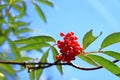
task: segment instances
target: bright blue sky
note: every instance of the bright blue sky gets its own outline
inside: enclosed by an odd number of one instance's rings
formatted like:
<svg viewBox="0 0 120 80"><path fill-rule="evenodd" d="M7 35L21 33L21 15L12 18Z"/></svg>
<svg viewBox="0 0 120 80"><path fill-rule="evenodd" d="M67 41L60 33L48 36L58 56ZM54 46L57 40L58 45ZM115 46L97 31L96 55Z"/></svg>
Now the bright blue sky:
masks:
<svg viewBox="0 0 120 80"><path fill-rule="evenodd" d="M59 37L59 33L61 32L65 32L66 33L72 31L76 32L75 33L79 38L80 43L82 43L82 38L86 32L90 30L91 29L93 29L93 33L96 35L98 35L102 30L103 34L94 44L89 47L88 51L98 49L102 41L107 35L111 33L120 31L120 8L120 1L118 0L50 0L54 3L55 7L53 8L48 7L44 5L40 5L47 18L47 24L43 23L39 17L35 12L34 14L33 6L29 6L28 10L29 14L30 14L29 19L32 23L30 27L34 29L37 32L33 32L32 35L37 35L46 34L52 36L56 39L62 39ZM94 71L83 71L73 68L69 66L65 66L64 69L64 74L61 76L57 70L53 67L46 70L45 71L43 75L44 79L46 77L44 76L49 76L53 78L52 80L119 80L119 78L107 71L108 70L102 69ZM113 47L105 48L111 50L113 49L114 50L120 51L117 47L120 46L120 44L116 45L113 45ZM87 64L82 61L78 61L75 63L78 63L79 65L86 66L86 68L88 64ZM28 78L25 79L25 76L24 79L27 80ZM27 4L30 5L30 3ZM42 80L44 80L43 78Z"/></svg>

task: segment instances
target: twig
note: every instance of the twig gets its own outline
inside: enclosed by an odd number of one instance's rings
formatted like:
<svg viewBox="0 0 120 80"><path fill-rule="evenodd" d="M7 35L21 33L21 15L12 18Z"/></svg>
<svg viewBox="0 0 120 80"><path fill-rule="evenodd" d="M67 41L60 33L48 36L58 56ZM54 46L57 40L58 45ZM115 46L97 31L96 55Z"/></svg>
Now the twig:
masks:
<svg viewBox="0 0 120 80"><path fill-rule="evenodd" d="M28 70L32 70L30 69L35 70L37 70L42 68L46 68L50 67L54 65L68 65L81 70L87 70L85 71L91 70L95 70L103 68L103 66L99 66L91 68L87 68L75 65L76 64L70 63L62 63L58 62L61 60L57 60L57 61L53 63L51 63L43 62L45 63L41 62L36 63L34 62L23 62L9 61L1 61L0 59L0 64L7 64L20 65L25 67L25 69L27 65ZM115 61L111 61L114 63L118 62L120 60L113 60ZM31 65L40 65L36 67L37 66L33 67L28 66Z"/></svg>

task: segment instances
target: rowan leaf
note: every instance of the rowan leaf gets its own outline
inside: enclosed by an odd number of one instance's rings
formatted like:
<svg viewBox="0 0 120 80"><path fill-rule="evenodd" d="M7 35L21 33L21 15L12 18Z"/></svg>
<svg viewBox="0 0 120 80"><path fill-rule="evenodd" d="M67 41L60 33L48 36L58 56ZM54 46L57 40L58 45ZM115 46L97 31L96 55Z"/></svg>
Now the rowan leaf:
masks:
<svg viewBox="0 0 120 80"><path fill-rule="evenodd" d="M103 53L114 58L118 60L120 60L120 53L112 51L104 51Z"/></svg>
<svg viewBox="0 0 120 80"><path fill-rule="evenodd" d="M8 41L10 45L12 51L15 57L15 59L22 57L21 56L20 52L12 40L8 39Z"/></svg>
<svg viewBox="0 0 120 80"><path fill-rule="evenodd" d="M47 21L45 16L41 8L35 3L33 3L35 8L35 9L42 20L46 23Z"/></svg>
<svg viewBox="0 0 120 80"><path fill-rule="evenodd" d="M40 60L40 62L47 62L47 60L48 54L50 49L48 49L44 54ZM40 80L39 79L43 71L42 67L41 69L37 70L36 73L36 80ZM44 65L45 64L41 65L44 66Z"/></svg>
<svg viewBox="0 0 120 80"><path fill-rule="evenodd" d="M56 42L55 39L49 36L34 36L36 37L32 37L19 40L17 40L13 41L17 44L33 44L38 43L51 42Z"/></svg>
<svg viewBox="0 0 120 80"><path fill-rule="evenodd" d="M90 58L91 57L79 55L79 58L88 63L95 66L99 66L98 65L95 61Z"/></svg>
<svg viewBox="0 0 120 80"><path fill-rule="evenodd" d="M45 0L36 0L42 3L51 7L54 7L53 3L51 1Z"/></svg>
<svg viewBox="0 0 120 80"><path fill-rule="evenodd" d="M101 49L102 49L116 43L120 42L120 32L117 32L113 33L107 36L103 41L101 45Z"/></svg>
<svg viewBox="0 0 120 80"><path fill-rule="evenodd" d="M117 65L110 61L100 56L96 55L87 55L99 64L105 68L109 71L116 75L116 76L120 77L120 69Z"/></svg>
<svg viewBox="0 0 120 80"><path fill-rule="evenodd" d="M49 47L51 45L48 43L37 43L33 44L29 44L18 49L21 50L28 50L39 49L45 47Z"/></svg>
<svg viewBox="0 0 120 80"><path fill-rule="evenodd" d="M52 46L51 49L52 49L53 57L54 61L56 61L56 56L59 54L56 48ZM60 73L63 74L62 66L60 65L56 65L57 68Z"/></svg>
<svg viewBox="0 0 120 80"><path fill-rule="evenodd" d="M93 42L102 34L102 32L97 36L93 36L92 31L94 30L91 30L84 35L82 43L83 43L83 49L85 49Z"/></svg>

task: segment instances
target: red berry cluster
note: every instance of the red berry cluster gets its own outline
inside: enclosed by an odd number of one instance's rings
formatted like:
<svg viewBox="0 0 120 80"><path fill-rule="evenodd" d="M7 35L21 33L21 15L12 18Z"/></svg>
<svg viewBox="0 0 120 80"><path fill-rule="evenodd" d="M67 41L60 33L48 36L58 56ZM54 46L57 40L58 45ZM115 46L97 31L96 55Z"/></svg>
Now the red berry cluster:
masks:
<svg viewBox="0 0 120 80"><path fill-rule="evenodd" d="M75 56L79 55L82 50L82 47L81 49L80 45L78 41L78 39L74 34L74 32L70 32L65 35L62 31L60 34L60 36L64 38L64 40L63 41L59 40L57 42L58 48L60 48L60 50L61 54L56 56L56 59L59 60L60 59L64 62L68 62L68 64L71 60L75 60Z"/></svg>

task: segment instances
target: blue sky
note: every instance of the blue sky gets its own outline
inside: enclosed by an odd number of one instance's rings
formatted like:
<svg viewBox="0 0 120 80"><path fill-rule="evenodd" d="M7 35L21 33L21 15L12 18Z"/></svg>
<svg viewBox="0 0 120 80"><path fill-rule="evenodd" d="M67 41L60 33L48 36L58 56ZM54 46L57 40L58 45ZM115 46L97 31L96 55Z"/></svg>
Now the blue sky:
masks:
<svg viewBox="0 0 120 80"><path fill-rule="evenodd" d="M102 41L107 35L111 33L120 31L120 15L119 17L120 11L120 1L118 0L50 0L54 3L55 7L53 8L48 7L44 5L40 5L42 9L46 16L47 20L47 24L44 23L34 11L34 7L33 6L29 6L29 8L27 9L30 16L29 15L29 20L32 22L30 27L35 30L32 34L33 36L37 35L41 35L41 34L53 36L56 40L61 39L59 35L60 32L64 32L66 33L72 31L76 32L75 33L79 38L80 43L82 43L82 39L85 33L92 29L94 34L97 35L102 31L103 33L101 37L87 49L87 51L97 50L99 48ZM83 71L73 68L69 66L64 66L64 74L61 76L54 66L44 71L43 76L41 77L46 78L44 77L48 76L52 77L52 80L94 80L119 80L119 78L112 74L108 71L104 69L97 70L93 71ZM120 46L120 44L116 45L113 45L113 47L109 47L104 50L115 50L120 51L117 47ZM76 59L79 60L74 62L76 63L83 66L90 66L83 61ZM31 5L29 2L28 5ZM37 56L39 55L35 55L33 56ZM28 79L27 77L26 80Z"/></svg>

